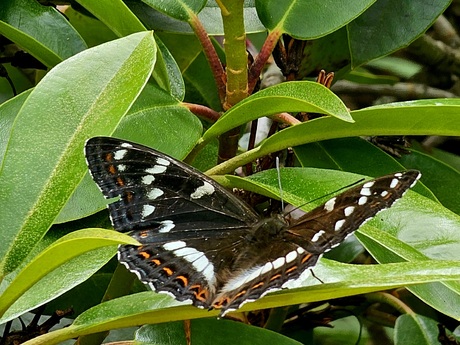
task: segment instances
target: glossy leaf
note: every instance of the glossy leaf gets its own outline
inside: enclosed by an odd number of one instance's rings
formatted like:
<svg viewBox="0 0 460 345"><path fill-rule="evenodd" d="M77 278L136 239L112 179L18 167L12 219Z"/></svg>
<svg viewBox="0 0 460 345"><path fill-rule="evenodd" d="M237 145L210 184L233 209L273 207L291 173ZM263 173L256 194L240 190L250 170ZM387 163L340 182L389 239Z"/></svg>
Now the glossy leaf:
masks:
<svg viewBox="0 0 460 345"><path fill-rule="evenodd" d="M145 3L133 0L124 1L136 15L151 29L157 32L179 34L186 34L189 38L193 31L190 25L181 19L177 19L162 12L169 12L168 8L161 12L154 9ZM215 1L207 1L206 5L198 14L198 18L203 25L207 34L211 36L224 35L221 10ZM265 28L259 20L253 0L246 0L244 3L244 27L246 33L265 32ZM186 21L189 17L186 11L181 9L178 13L182 13L183 17ZM196 14L196 10L193 12Z"/></svg>
<svg viewBox="0 0 460 345"><path fill-rule="evenodd" d="M78 3L91 13L115 33L119 37L126 36L141 31L145 31L146 29L142 23L129 9L122 0L101 0L97 1L85 0L78 0Z"/></svg>
<svg viewBox="0 0 460 345"><path fill-rule="evenodd" d="M65 61L50 71L32 91L17 115L4 158L1 172L2 190L0 204L9 206L0 209L2 239L0 247L1 268L3 275L15 269L46 232L86 171L82 150L85 139L97 135L111 134L121 118L129 108L146 82L152 71L155 55L155 48L151 33L139 33L85 51Z"/></svg>
<svg viewBox="0 0 460 345"><path fill-rule="evenodd" d="M415 263L403 263L383 265L351 265L334 262L323 259L315 268L315 275L325 282L321 283L310 275L309 271L297 281L297 285L302 285L302 288L288 289L269 294L256 302L245 304L240 311L245 311L318 301L398 287L443 279L448 280L460 279L460 263L455 261L424 261ZM149 291L119 298L101 304L88 310L75 319L74 323L68 327L41 336L23 344L28 345L52 345L77 336L116 328L127 327L140 324L153 324L178 320L189 320L202 317L217 317L218 311L207 311L179 302L168 296Z"/></svg>
<svg viewBox="0 0 460 345"><path fill-rule="evenodd" d="M422 35L444 11L451 2L450 0L442 0L434 2L429 0L410 0L402 2L397 0L379 0L365 12L348 26L350 50L352 56L353 68L371 60L391 53L406 46L418 37ZM404 24L404 30L401 30L401 24Z"/></svg>
<svg viewBox="0 0 460 345"><path fill-rule="evenodd" d="M158 33L158 35L169 49L181 71L185 86L186 93L185 97L186 101L199 104L207 105L214 109L220 109L221 106L216 87L215 79L214 81L209 64L205 57L200 44L196 37L188 35L175 35L162 33ZM222 48L216 44L214 46L221 58L224 57Z"/></svg>
<svg viewBox="0 0 460 345"><path fill-rule="evenodd" d="M78 0L80 4L103 23L119 37L127 36L136 32L147 30L138 17L135 16L124 2L120 0L101 0L97 1L87 0ZM166 90L172 90L177 91L178 85L176 80L171 81L167 72L175 72L171 74L177 78L175 63L169 59L169 55L165 48L160 43L160 48L157 53L155 69L153 72L153 77L162 88ZM166 63L170 64L167 67Z"/></svg>
<svg viewBox="0 0 460 345"><path fill-rule="evenodd" d="M32 297L39 302L44 303L47 299L43 298L44 295L55 297L56 291L63 288L56 283L53 284L53 280L57 279L61 281L61 284L66 284L67 290L66 291L77 284L70 278L76 274L80 275L83 273L85 278L87 278L104 264L115 254L117 245L121 243L138 244L130 236L113 231L98 229L89 229L73 232L63 237L48 247L33 259L19 272L14 277L10 283L2 292L0 299L0 314L3 315L6 310L15 302L29 303ZM87 252L107 246L112 246L110 250L99 253L95 253L96 255L103 254L102 264L98 261L95 268L91 266L90 273L83 272L81 259L65 267L61 267L69 261ZM28 310L23 310L17 311L17 306L15 311L9 313L8 317L13 318ZM35 285L41 279L51 273L45 284ZM25 302L18 300L20 297L24 299L24 293L30 293L25 295ZM67 272L68 267L73 269ZM3 318L2 321L8 321ZM28 290L33 287L32 291ZM86 260L90 259L86 256ZM53 270L58 269L58 272Z"/></svg>
<svg viewBox="0 0 460 345"><path fill-rule="evenodd" d="M459 111L460 105L459 99L437 99L395 103L372 107L351 112L355 123L348 123L332 117L324 117L284 129L262 142L261 145L207 171L211 175L226 173L269 153L274 152L290 147L328 139L358 136L389 135L436 135L455 136L460 133L460 128L451 124L460 121Z"/></svg>
<svg viewBox="0 0 460 345"><path fill-rule="evenodd" d="M348 138L329 140L298 146L293 149L300 164L305 167L312 167L339 170L355 173L368 176L377 177L394 172L402 170L406 168L421 169L422 173L422 182L426 178L423 167L419 166L407 166L398 160L369 142L361 138L356 137ZM436 201L435 195L420 182L415 186L414 190L421 194ZM407 156L403 153L403 159Z"/></svg>
<svg viewBox="0 0 460 345"><path fill-rule="evenodd" d="M421 169L426 171L423 177L424 182L433 192L441 203L446 207L460 215L460 200L456 194L451 191L460 190L460 172L454 168L427 154L416 150L411 150L411 154L405 155L401 158L401 162L406 168Z"/></svg>
<svg viewBox="0 0 460 345"><path fill-rule="evenodd" d="M259 17L263 24L271 31L277 30L299 39L311 39L320 37L328 34L347 24L362 13L376 1L374 0L367 0L343 1L325 2L321 0L312 0L308 1L296 0L281 1L273 0L256 0L256 6Z"/></svg>
<svg viewBox="0 0 460 345"><path fill-rule="evenodd" d="M371 227L367 227L355 235L363 244L378 262L382 263L395 262L423 260L427 260L427 256L441 258L445 258L458 260L458 253L459 241L455 226L456 219L449 219L452 215L448 213L443 214L440 207L436 205L434 210L442 213L439 217L434 213L430 213L433 219L429 220L426 216L418 220L416 224L426 224L421 233L421 239L412 243L408 240L404 232L395 234L391 232L397 229L394 225L387 228L388 233L376 230ZM457 282L441 282L433 282L417 286L408 287L408 290L429 305L445 314L455 318L459 318L460 302L460 284ZM433 236L429 236L431 224L441 220L446 224L452 225L453 232L447 235L442 232L446 230L441 224L432 232ZM415 231L408 231L412 236L417 235ZM410 224L407 220L413 218L406 218L406 222ZM406 245L402 240L410 243ZM432 206L428 203L427 207Z"/></svg>
<svg viewBox="0 0 460 345"><path fill-rule="evenodd" d="M231 345L235 344L244 345L263 345L267 344L288 345L300 345L301 343L275 332L262 328L224 319L220 320L213 318L206 319L191 320L190 328L191 344L207 344L211 338L214 344L225 345ZM148 345L155 343L166 345L175 345L185 343L186 339L184 329L184 321L174 322L143 326L136 332L135 345Z"/></svg>
<svg viewBox="0 0 460 345"><path fill-rule="evenodd" d="M55 299L91 277L115 255L117 250L117 246L113 245L110 247L103 247L89 251L78 256L68 260L39 280L20 296L12 304L5 312L0 319L1 324L14 319L46 303ZM81 307L85 304L80 301L77 308ZM15 286L18 285L14 281L10 284ZM85 303L88 296L88 293L85 297ZM32 280L37 277L31 277Z"/></svg>
<svg viewBox="0 0 460 345"><path fill-rule="evenodd" d="M78 53L86 48L86 44L80 36L69 23L64 16L51 6L43 6L33 0L2 0L2 4L0 7L0 33L20 46L46 66L51 67L56 65L67 58ZM61 43L66 41L66 45Z"/></svg>
<svg viewBox="0 0 460 345"><path fill-rule="evenodd" d="M397 50L405 47L425 32L448 5L451 0L443 0L434 2L429 0L408 0L403 3L393 0L378 0L360 16L345 27L319 39L309 42L304 52L305 59L302 63L300 75L304 77L310 75L315 75L320 68L329 71L336 71L336 75L342 75L368 61L385 56Z"/></svg>
<svg viewBox="0 0 460 345"><path fill-rule="evenodd" d="M182 21L189 21L194 15L198 14L201 10L206 4L206 0L147 0L143 0L143 2L154 8L159 11L166 14L171 17L175 18Z"/></svg>
<svg viewBox="0 0 460 345"><path fill-rule="evenodd" d="M14 122L18 113L32 90L30 90L16 96L0 105L0 112L3 116L0 116L0 129L1 127L0 136L0 162L2 162L7 148L9 137L10 137Z"/></svg>
<svg viewBox="0 0 460 345"><path fill-rule="evenodd" d="M131 108L116 129L112 136L140 143L159 150L173 156L178 159L182 159L188 154L202 134L202 125L198 118L194 115L175 98L156 86L148 83ZM108 203L90 176L86 174L82 181L74 192L54 223L61 223L82 218L105 208Z"/></svg>
<svg viewBox="0 0 460 345"><path fill-rule="evenodd" d="M14 67L9 64L3 64L4 72L6 72L15 87L16 91L16 95L14 94L10 82L5 78L0 78L0 104L28 90L34 86L31 80L27 78L27 76L22 73L22 71Z"/></svg>
<svg viewBox="0 0 460 345"><path fill-rule="evenodd" d="M155 38L158 48L158 53L157 58L161 58L162 61L161 66L165 66L167 68L156 68L153 77L160 87L169 93L178 100L183 101L185 96L185 88L184 81L181 74L179 67L174 58L168 49L159 38L156 34Z"/></svg>
<svg viewBox="0 0 460 345"><path fill-rule="evenodd" d="M206 142L215 137L231 129L260 117L288 111L295 112L301 111L325 114L347 122L354 122L342 101L328 89L319 83L313 82L303 81L301 82L288 82L276 85L266 89L262 90L238 103L228 111L212 126L203 134L202 141Z"/></svg>
<svg viewBox="0 0 460 345"><path fill-rule="evenodd" d="M89 47L93 47L106 42L117 39L118 37L109 27L99 20L93 16L85 15L71 7L67 7L65 10L65 14L68 19L83 38Z"/></svg>
<svg viewBox="0 0 460 345"><path fill-rule="evenodd" d="M395 345L430 345L439 343L438 338L439 333L436 321L425 316L416 314L404 314L397 318L395 326L394 341Z"/></svg>

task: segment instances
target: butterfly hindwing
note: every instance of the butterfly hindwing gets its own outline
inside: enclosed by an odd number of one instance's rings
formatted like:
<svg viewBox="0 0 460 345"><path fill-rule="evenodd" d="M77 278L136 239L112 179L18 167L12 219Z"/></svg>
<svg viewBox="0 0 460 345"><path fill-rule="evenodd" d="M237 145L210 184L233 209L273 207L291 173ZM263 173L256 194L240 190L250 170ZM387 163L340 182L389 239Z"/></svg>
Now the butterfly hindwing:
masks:
<svg viewBox="0 0 460 345"><path fill-rule="evenodd" d="M322 254L337 245L378 212L389 207L409 189L421 175L416 171L400 172L363 183L344 192L296 220L287 220L281 217L261 218L243 201L197 170L169 156L141 145L113 138L97 137L88 140L85 147L86 160L93 178L106 198L119 198L108 206L114 229L131 234L142 246L122 245L119 249L118 259L143 282L156 291L169 293L179 301L190 300L197 307L221 309L221 315L238 308L245 302L258 299L266 293L280 288L288 281L296 278L309 267L314 266Z"/></svg>

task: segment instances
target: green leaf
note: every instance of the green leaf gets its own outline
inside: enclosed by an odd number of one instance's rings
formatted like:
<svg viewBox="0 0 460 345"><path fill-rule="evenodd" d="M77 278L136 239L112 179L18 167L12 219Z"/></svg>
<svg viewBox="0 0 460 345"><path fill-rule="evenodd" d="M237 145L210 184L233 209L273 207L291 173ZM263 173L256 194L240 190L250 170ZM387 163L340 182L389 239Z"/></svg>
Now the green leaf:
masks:
<svg viewBox="0 0 460 345"><path fill-rule="evenodd" d="M353 68L373 59L389 54L406 46L418 37L423 34L444 11L451 2L450 0L440 0L435 2L428 0L408 0L403 2L396 0L379 0L348 26L349 39L349 43L352 56ZM404 23L404 30L401 30L401 23Z"/></svg>
<svg viewBox="0 0 460 345"><path fill-rule="evenodd" d="M188 24L183 21L174 18L156 10L142 2L130 0L126 2L130 8L142 21L146 25L157 32L167 33L184 34L191 39L192 29ZM198 14L198 18L204 27L207 34L211 36L220 35L224 35L221 10L215 1L207 1L206 5ZM244 27L246 33L265 32L265 28L259 20L253 0L246 0L244 3ZM184 19L188 16L187 12L181 10L184 14ZM186 48L183 52L187 53ZM164 10L169 12L168 9Z"/></svg>
<svg viewBox="0 0 460 345"><path fill-rule="evenodd" d="M161 65L168 68L156 68L154 75L155 80L159 85L159 86L165 90L178 100L183 101L185 96L185 88L184 81L182 77L181 72L174 58L168 49L163 43L157 35L155 35L155 39L158 46L158 53L157 58L161 57L162 63Z"/></svg>
<svg viewBox="0 0 460 345"><path fill-rule="evenodd" d="M182 73L182 77L185 83L186 97L187 102L191 102L210 106L213 109L220 109L221 106L214 79L208 62L203 52L202 47L198 40L195 36L186 35L168 34L160 32L158 35L166 45L173 56ZM214 44L214 46L222 60L225 56L222 49L218 44Z"/></svg>
<svg viewBox="0 0 460 345"><path fill-rule="evenodd" d="M425 181L425 171L428 170L421 166L412 166L406 165L383 151L364 139L356 137L346 138L320 141L315 143L298 146L294 147L295 152L300 164L305 167L310 167L323 168L346 171L368 176L376 177L402 170L405 168L410 168L422 171L422 181ZM426 188L423 184L419 183L415 186L414 190L423 195L434 200L437 200L435 196L430 189ZM404 154L402 160L407 156Z"/></svg>
<svg viewBox="0 0 460 345"><path fill-rule="evenodd" d="M381 265L353 265L343 264L322 259L315 268L315 275L325 282L321 283L310 275L309 271L298 280L296 285L302 285L302 288L288 289L269 294L253 303L247 303L240 310L245 311L318 301L393 288L407 285L439 280L460 280L460 261L427 261ZM149 291L123 297L105 302L88 310L75 319L74 323L68 327L42 335L24 344L29 345L52 345L79 335L142 324L153 324L179 320L189 320L202 317L214 317L218 315L218 311L207 311L179 302L168 296Z"/></svg>
<svg viewBox="0 0 460 345"><path fill-rule="evenodd" d="M422 315L414 314L405 314L398 317L396 321L394 335L394 341L395 345L430 345L439 343L438 338L439 331L437 326L438 322Z"/></svg>
<svg viewBox="0 0 460 345"><path fill-rule="evenodd" d="M259 17L263 24L271 31L277 30L299 39L312 39L327 35L345 25L357 17L376 1L374 0L337 1L329 2L325 2L321 0L312 0L308 1L296 0L281 1L273 0L256 0L256 6Z"/></svg>
<svg viewBox="0 0 460 345"><path fill-rule="evenodd" d="M347 26L319 39L312 41L306 46L300 75L304 77L309 75L316 74L318 70L323 69L327 71L336 71L336 75L342 75L368 61L385 56L408 45L425 32L448 5L450 0L433 1L425 0L421 1L415 0L408 0L403 3L396 0L378 0L367 10ZM403 30L401 23L404 23Z"/></svg>
<svg viewBox="0 0 460 345"><path fill-rule="evenodd" d="M194 15L198 14L201 10L206 4L207 0L143 0L143 2L156 9L156 10L181 21L189 21Z"/></svg>
<svg viewBox="0 0 460 345"><path fill-rule="evenodd" d="M89 47L93 47L115 39L120 38L103 23L99 20L93 16L82 14L82 12L78 11L71 7L67 7L65 11L65 15L72 24L72 25L79 33L83 38Z"/></svg>
<svg viewBox="0 0 460 345"><path fill-rule="evenodd" d="M27 98L30 94L31 90L22 93L5 102L0 105L0 113L2 114L0 117L0 129L1 127L0 136L0 162L2 162L4 158L5 153L7 149L9 137L10 137L14 122L20 110Z"/></svg>
<svg viewBox="0 0 460 345"><path fill-rule="evenodd" d="M411 150L410 154L401 156L401 162L406 168L417 169L424 171L422 182L431 189L441 203L446 207L458 214L460 214L460 201L457 194L452 192L453 191L460 190L460 171L457 170L432 156L422 152L414 150Z"/></svg>
<svg viewBox="0 0 460 345"><path fill-rule="evenodd" d="M110 259L116 253L116 245L121 243L137 245L139 243L127 235L109 230L97 229L87 229L73 232L63 237L48 247L28 263L13 279L0 295L0 316L14 303L19 302L17 307L1 320L6 321L19 315L28 309L45 302L45 296L56 297L58 290L61 294L76 285L72 279L77 275L87 278ZM108 246L113 246L109 251L93 253L97 255L103 254L102 264L99 259L95 266L91 267L90 275L83 269L82 260L75 261L66 267L60 267L70 260L89 251ZM34 285L51 272L53 273L45 282L38 286ZM53 284L55 278L66 286L63 287L58 284ZM71 271L66 271L65 268L71 268ZM24 304L29 305L22 309ZM89 263L94 266L94 261ZM86 256L86 261L90 258ZM32 285L34 289L30 291ZM59 270L54 272L55 268Z"/></svg>
<svg viewBox="0 0 460 345"><path fill-rule="evenodd" d="M129 9L122 0L100 0L96 1L88 0L77 0L77 2L97 18L115 33L119 37L126 36L141 31L145 31L146 29L142 23Z"/></svg>
<svg viewBox="0 0 460 345"><path fill-rule="evenodd" d="M206 142L226 132L231 129L260 117L288 111L293 112L304 111L325 114L347 122L354 122L345 106L340 99L327 88L317 82L300 81L298 82L288 82L279 84L260 91L254 94L235 105L229 110L212 126L203 134L202 141Z"/></svg>
<svg viewBox="0 0 460 345"><path fill-rule="evenodd" d="M0 33L23 48L47 67L51 67L56 65L67 58L78 53L86 48L86 44L77 32L70 24L63 15L51 6L43 6L33 0L2 0L2 4L0 7Z"/></svg>
<svg viewBox="0 0 460 345"><path fill-rule="evenodd" d="M146 30L141 21L135 16L124 2L120 0L101 0L97 1L87 0L77 0L81 5L114 32L117 36L121 37L129 35L133 33ZM176 72L176 67L174 62L170 60L169 55L164 47L160 43L161 51L157 50L157 59L155 69L153 72L153 77L162 88L166 90L172 90L179 94L177 88L180 87L177 77L177 73L171 74L177 78L170 82L168 72Z"/></svg>
<svg viewBox="0 0 460 345"><path fill-rule="evenodd" d="M226 345L232 345L236 344L243 345L263 345L267 344L288 345L300 345L301 343L275 332L266 329L245 324L229 320L219 320L212 318L207 319L191 320L190 330L191 340L191 344L207 344L211 338L213 344ZM149 345L155 343L166 345L174 345L181 344L186 342L184 327L184 321L179 322L174 322L143 326L136 332L135 345Z"/></svg>
<svg viewBox="0 0 460 345"><path fill-rule="evenodd" d="M351 112L355 123L348 123L332 117L323 117L282 130L264 141L257 147L223 163L205 172L210 175L221 174L231 171L264 155L290 147L328 139L358 136L387 135L435 135L456 136L460 135L460 128L454 124L460 120L459 111L460 103L459 99L436 99L394 103L373 107Z"/></svg>
<svg viewBox="0 0 460 345"><path fill-rule="evenodd" d="M137 97L152 72L155 55L155 48L151 33L144 32L132 35L85 51L64 61L49 72L30 94L17 115L1 167L2 191L0 202L1 235L0 252L2 275L12 272L43 236L87 170L82 152L84 140L95 135L109 135Z"/></svg>
<svg viewBox="0 0 460 345"><path fill-rule="evenodd" d="M53 300L91 277L115 255L117 250L117 246L113 245L112 246L95 249L68 260L39 280L12 303L12 305L8 308L0 319L1 324L17 318L25 313ZM84 303L78 300L78 306L72 307L82 308ZM85 294L85 303L87 301L88 294ZM11 285L17 285L14 280ZM80 300L82 295L79 294Z"/></svg>
<svg viewBox="0 0 460 345"><path fill-rule="evenodd" d="M194 115L176 99L163 90L152 84L148 83L131 108L113 133L114 137L125 139L146 145L173 156L178 159L183 159L195 145L202 133L202 125L198 118ZM90 176L87 174L76 189L54 223L61 223L85 217L105 208L108 203Z"/></svg>
<svg viewBox="0 0 460 345"><path fill-rule="evenodd" d="M376 230L370 227L363 228L356 235L360 241L364 245L377 261L381 263L424 260L429 261L427 257L446 258L455 260L459 259L458 251L460 247L457 227L458 217L453 217L438 205L431 205L427 202L427 214L430 206L434 206L430 219L426 216L417 219L416 224L423 224L420 239L418 239L418 232L416 228L394 233L399 224L387 227L388 233ZM427 304L445 314L457 319L460 317L459 311L460 307L459 299L460 293L460 284L456 282L444 282L440 281L407 288L411 292ZM446 233L445 229L442 224L447 224L452 227L452 232ZM412 213L405 216L407 229L408 219L412 219ZM410 242L409 236L415 237L416 241ZM431 230L433 223L438 226ZM441 212L439 217L433 212ZM434 236L429 236L430 231ZM439 225L438 221L444 222ZM415 216L419 217L422 213ZM386 223L388 220L383 219Z"/></svg>
<svg viewBox="0 0 460 345"><path fill-rule="evenodd" d="M11 85L6 78L0 78L0 104L32 88L35 84L24 74L22 70L14 67L7 63L4 63L3 66L12 82L15 87L16 91L16 95L14 95Z"/></svg>

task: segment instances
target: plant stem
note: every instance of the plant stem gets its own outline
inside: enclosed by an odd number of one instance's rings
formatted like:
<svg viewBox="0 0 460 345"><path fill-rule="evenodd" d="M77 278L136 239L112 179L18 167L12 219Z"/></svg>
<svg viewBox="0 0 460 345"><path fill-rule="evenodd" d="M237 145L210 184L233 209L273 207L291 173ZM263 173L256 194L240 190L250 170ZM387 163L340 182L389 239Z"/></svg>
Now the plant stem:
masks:
<svg viewBox="0 0 460 345"><path fill-rule="evenodd" d="M208 107L202 105L191 103L183 102L182 105L184 106L194 114L200 118L208 122L212 123L216 122L219 118L220 114L214 110Z"/></svg>
<svg viewBox="0 0 460 345"><path fill-rule="evenodd" d="M206 58L210 66L216 83L221 104L223 104L225 100L225 89L226 91L225 82L225 73L222 64L212 43L209 37L202 24L195 14L189 22L190 25L201 44Z"/></svg>
<svg viewBox="0 0 460 345"><path fill-rule="evenodd" d="M218 0L216 1L220 8L223 22L224 34L224 47L226 55L226 74L227 78L226 95L223 105L223 109L227 110L248 96L247 79L248 81L248 60L246 48L246 37L244 25L244 3L240 0ZM240 133L239 126L220 136L219 141L219 151L218 158L220 162L230 159L236 155Z"/></svg>
<svg viewBox="0 0 460 345"><path fill-rule="evenodd" d="M249 77L248 92L252 93L253 90L266 63L277 43L282 34L282 31L273 31L269 33L262 47L260 52L257 56L249 71Z"/></svg>
<svg viewBox="0 0 460 345"><path fill-rule="evenodd" d="M246 47L246 35L244 25L244 8L242 0L220 0L216 1L220 8L223 22L224 34L224 47L226 54L226 66L227 80L226 99L224 105L224 110L228 109L248 96L248 92L247 85L248 77L247 73L248 69L248 61Z"/></svg>

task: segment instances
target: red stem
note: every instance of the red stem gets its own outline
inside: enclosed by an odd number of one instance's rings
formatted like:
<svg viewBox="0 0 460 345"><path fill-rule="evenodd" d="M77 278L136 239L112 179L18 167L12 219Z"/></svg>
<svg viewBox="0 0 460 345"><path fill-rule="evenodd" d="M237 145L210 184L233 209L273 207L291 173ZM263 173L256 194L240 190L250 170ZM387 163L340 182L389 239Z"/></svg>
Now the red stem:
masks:
<svg viewBox="0 0 460 345"><path fill-rule="evenodd" d="M219 97L221 101L221 104L223 104L225 100L226 88L226 78L224 69L215 49L209 37L202 24L199 20L197 16L196 16L191 19L189 23L201 44L203 48L204 53L207 60L210 65L215 81L216 81Z"/></svg>
<svg viewBox="0 0 460 345"><path fill-rule="evenodd" d="M183 102L182 105L188 108L191 112L204 120L212 123L216 122L219 118L220 114L214 110L208 107L202 105L191 103L189 103Z"/></svg>
<svg viewBox="0 0 460 345"><path fill-rule="evenodd" d="M251 66L249 71L248 84L248 91L251 95L257 82L265 65L283 32L277 31L270 32L254 62Z"/></svg>

